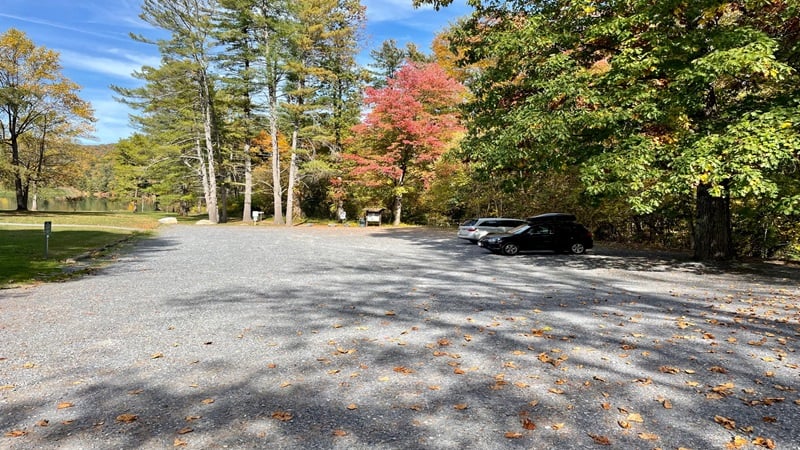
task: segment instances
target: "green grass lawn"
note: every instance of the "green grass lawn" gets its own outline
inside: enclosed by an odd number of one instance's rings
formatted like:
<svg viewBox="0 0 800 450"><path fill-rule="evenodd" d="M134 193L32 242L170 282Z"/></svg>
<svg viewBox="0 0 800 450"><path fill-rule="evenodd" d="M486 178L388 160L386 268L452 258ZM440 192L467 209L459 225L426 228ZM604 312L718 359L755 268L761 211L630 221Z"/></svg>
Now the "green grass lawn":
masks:
<svg viewBox="0 0 800 450"><path fill-rule="evenodd" d="M151 231L158 227L158 219L165 216L156 214L104 213L34 213L0 212L0 224L7 223L20 225L0 225L0 288L56 279L65 276L65 269L73 264L70 260L82 255L101 250L130 238L145 236ZM45 243L44 224L47 220L52 223L52 229L48 243L47 257L45 257Z"/></svg>

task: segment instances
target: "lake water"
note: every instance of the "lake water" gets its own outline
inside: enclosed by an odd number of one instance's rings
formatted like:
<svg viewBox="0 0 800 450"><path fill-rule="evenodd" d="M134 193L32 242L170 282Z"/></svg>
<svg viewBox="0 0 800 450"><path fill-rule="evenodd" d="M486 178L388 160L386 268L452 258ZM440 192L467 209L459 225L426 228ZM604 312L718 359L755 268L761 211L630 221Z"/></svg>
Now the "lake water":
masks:
<svg viewBox="0 0 800 450"><path fill-rule="evenodd" d="M74 201L68 201L64 199L55 198L47 198L38 200L37 210L43 212L101 212L132 211L134 207L133 202L127 202L113 201L108 199L92 197L89 197ZM16 199L12 196L4 196L0 195L0 210L16 210ZM144 211L153 211L153 205L146 202L144 205ZM140 211L143 205L140 203L137 206ZM33 206L29 203L28 207L29 209Z"/></svg>

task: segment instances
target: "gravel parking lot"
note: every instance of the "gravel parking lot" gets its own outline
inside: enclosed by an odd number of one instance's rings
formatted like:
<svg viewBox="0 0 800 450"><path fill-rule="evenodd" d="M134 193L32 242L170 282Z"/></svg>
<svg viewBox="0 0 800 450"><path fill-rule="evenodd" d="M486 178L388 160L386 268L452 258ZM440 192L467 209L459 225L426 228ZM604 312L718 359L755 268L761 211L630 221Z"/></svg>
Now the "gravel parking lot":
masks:
<svg viewBox="0 0 800 450"><path fill-rule="evenodd" d="M666 254L624 252L599 246L585 256L533 254L510 257L494 255L455 237L455 232L411 228L282 227L260 226L174 226L126 251L115 263L73 281L0 291L0 449L216 448L347 449L580 448L800 448L800 358L796 351L800 334L800 271L792 267L759 264L715 267Z"/></svg>

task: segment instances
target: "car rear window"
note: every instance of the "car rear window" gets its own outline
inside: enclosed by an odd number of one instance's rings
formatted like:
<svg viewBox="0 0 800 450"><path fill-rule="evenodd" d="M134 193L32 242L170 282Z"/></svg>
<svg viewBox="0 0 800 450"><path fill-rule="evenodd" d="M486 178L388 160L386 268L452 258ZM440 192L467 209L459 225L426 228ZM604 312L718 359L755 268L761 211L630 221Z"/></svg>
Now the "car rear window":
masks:
<svg viewBox="0 0 800 450"><path fill-rule="evenodd" d="M477 221L477 219L472 218L474 219L469 219L462 223L461 226L470 226L474 225Z"/></svg>

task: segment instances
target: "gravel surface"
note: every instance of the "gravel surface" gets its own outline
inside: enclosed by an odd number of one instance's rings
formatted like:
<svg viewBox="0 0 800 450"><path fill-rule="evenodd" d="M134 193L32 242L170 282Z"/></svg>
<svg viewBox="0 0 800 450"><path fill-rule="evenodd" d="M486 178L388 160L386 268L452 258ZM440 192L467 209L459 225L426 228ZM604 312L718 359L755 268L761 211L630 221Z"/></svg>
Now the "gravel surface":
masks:
<svg viewBox="0 0 800 450"><path fill-rule="evenodd" d="M800 269L768 265L716 267L689 261L677 255L626 252L599 247L584 256L537 254L503 257L456 239L454 231L314 226L288 228L263 226L174 226L124 252L115 263L73 281L0 291L0 449L220 448L419 449L507 448L542 449L622 448L643 449L800 448L800 358L796 351L800 334Z"/></svg>

